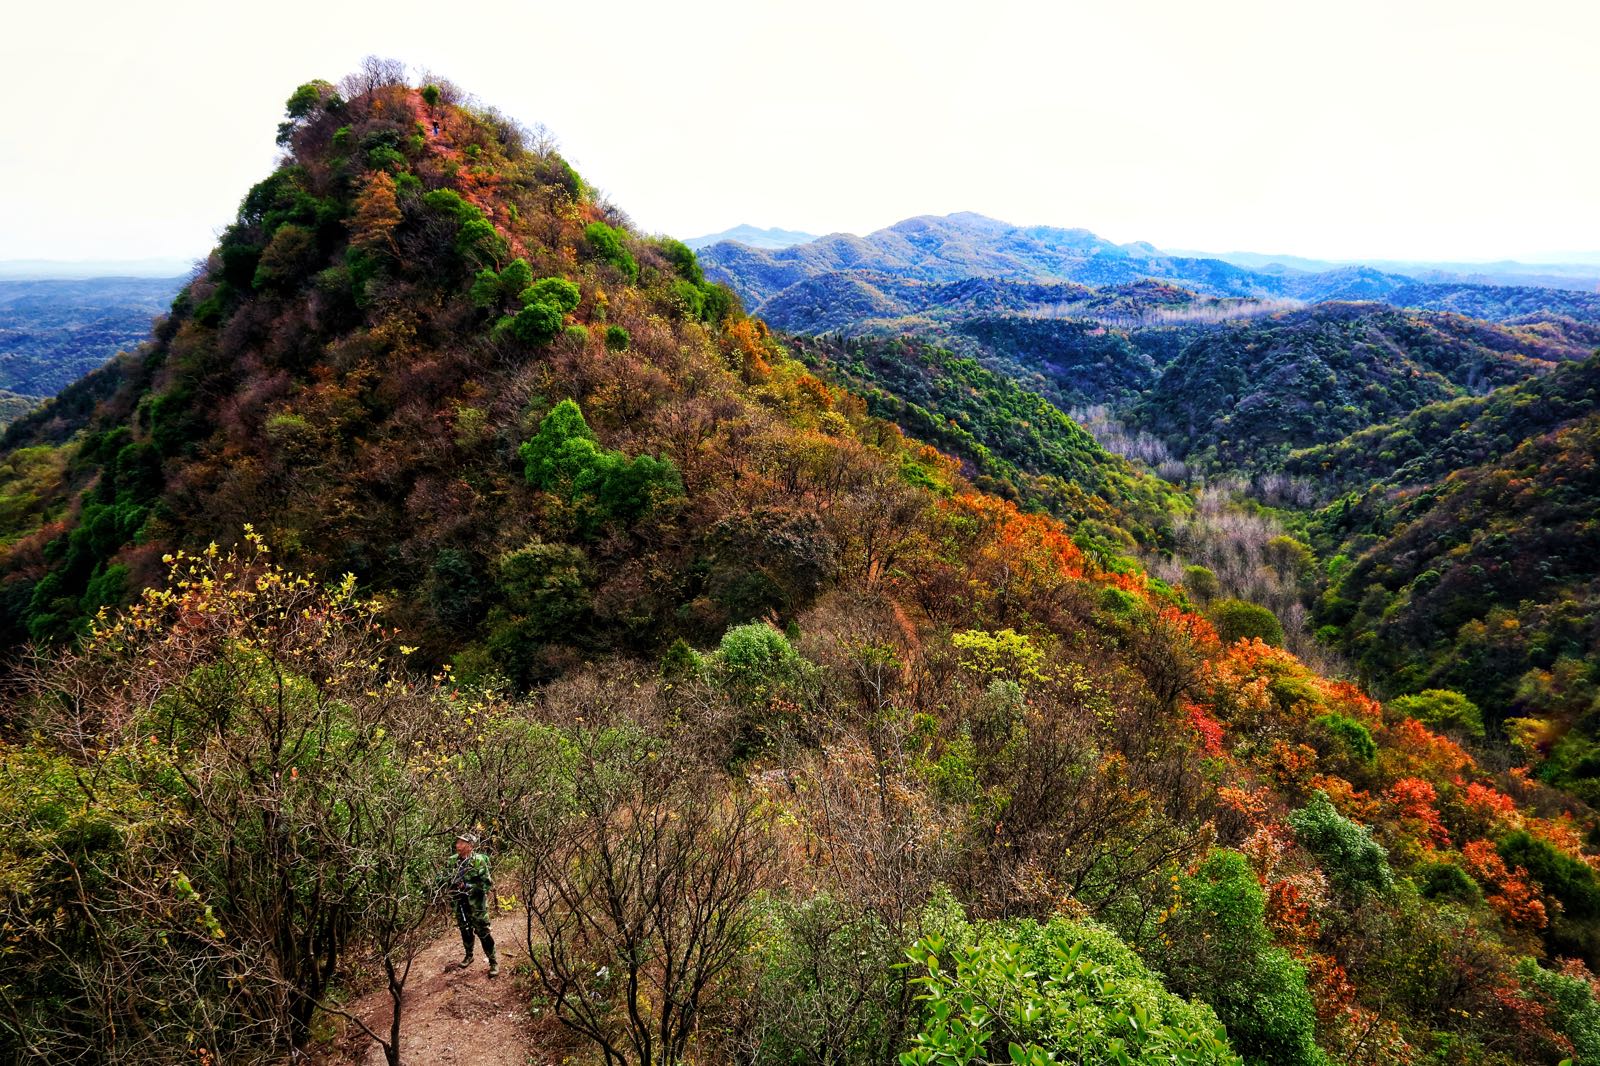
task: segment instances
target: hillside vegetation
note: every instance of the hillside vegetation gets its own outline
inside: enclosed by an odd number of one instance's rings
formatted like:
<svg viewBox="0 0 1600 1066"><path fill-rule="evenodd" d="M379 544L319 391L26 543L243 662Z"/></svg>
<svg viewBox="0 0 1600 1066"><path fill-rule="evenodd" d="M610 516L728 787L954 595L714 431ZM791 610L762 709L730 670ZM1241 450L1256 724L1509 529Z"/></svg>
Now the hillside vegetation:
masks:
<svg viewBox="0 0 1600 1066"><path fill-rule="evenodd" d="M1256 472L1279 469L1292 450L1335 441L1440 401L1480 393L1546 372L1561 361L1589 354L1580 344L1449 315L1399 312L1379 305L1334 303L1209 331L1186 346L1134 409L1135 422L1161 437L1188 462L1224 471Z"/></svg>
<svg viewBox="0 0 1600 1066"><path fill-rule="evenodd" d="M1550 373L1483 395L1472 395L1425 406L1398 420L1364 429L1336 442L1292 453L1284 467L1289 474L1318 483L1326 494L1377 483L1393 487L1417 487L1441 481L1455 471L1477 466L1506 454L1513 446L1600 408L1600 358L1592 357L1558 365Z"/></svg>
<svg viewBox="0 0 1600 1066"><path fill-rule="evenodd" d="M1600 1061L1600 886L1593 811L1522 772L1501 772L1466 751L1470 715L1406 714L1282 651L1271 611L1161 582L1097 549L1114 522L1153 529L1154 484L1097 449L1060 411L947 352L886 343L807 350L814 374L674 241L638 234L547 143L445 84L409 85L396 64L373 60L339 86L313 81L289 98L280 168L249 192L218 247L146 344L8 430L0 473L0 609L14 662L1 740L0 1058L114 1063L277 1062L329 1039L353 993L385 987L401 1013L412 961L441 925L433 894L449 840L470 827L496 855L496 894L526 907L524 993L576 1061L634 1065L695 1062L1372 1064ZM980 479L1067 494L1066 522L980 489ZM398 1044L399 1027L362 1032L396 1064L428 1053Z"/></svg>
<svg viewBox="0 0 1600 1066"><path fill-rule="evenodd" d="M962 460L962 474L981 490L1047 510L1072 524L1076 543L1111 560L1136 544L1150 548L1171 547L1171 523L1189 509L1186 496L1099 446L1081 426L1038 394L1023 390L1015 380L936 347L907 340L863 339L846 342L795 340L794 354L827 380L843 383L866 400L868 413L893 422L910 435Z"/></svg>
<svg viewBox="0 0 1600 1066"><path fill-rule="evenodd" d="M1506 726L1536 764L1572 728L1591 729L1600 649L1600 574L1596 568L1597 531L1596 378L1600 355L1479 401L1459 401L1425 409L1348 444L1298 457L1312 475L1344 465L1341 481L1360 480L1363 469L1381 464L1372 487L1349 493L1319 512L1315 529L1331 561L1332 578L1318 613L1377 681L1396 693L1432 688L1458 689L1480 705L1491 727L1515 719L1538 727ZM1558 759L1546 766L1558 779L1595 776L1592 764L1578 773Z"/></svg>

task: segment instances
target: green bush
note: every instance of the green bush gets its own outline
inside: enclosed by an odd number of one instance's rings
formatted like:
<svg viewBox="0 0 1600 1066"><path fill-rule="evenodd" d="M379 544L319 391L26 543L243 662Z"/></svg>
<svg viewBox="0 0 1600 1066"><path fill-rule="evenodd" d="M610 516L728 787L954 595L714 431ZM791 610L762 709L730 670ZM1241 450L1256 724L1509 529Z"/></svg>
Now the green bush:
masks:
<svg viewBox="0 0 1600 1066"><path fill-rule="evenodd" d="M693 250L676 239L664 237L656 239L653 243L672 264L680 276L694 286L704 286L705 277Z"/></svg>
<svg viewBox="0 0 1600 1066"><path fill-rule="evenodd" d="M286 103L286 114L292 119L300 119L306 117L319 107L330 105L339 98L332 85L326 81L321 79L303 84L296 89Z"/></svg>
<svg viewBox="0 0 1600 1066"><path fill-rule="evenodd" d="M764 909L759 957L761 979L754 992L750 1038L755 1047L751 1060L755 1066L795 1066L812 1062L853 1063L880 1062L901 1047L900 1006L907 977L901 964L903 946L892 930L870 911L863 913L822 895L798 904L773 902Z"/></svg>
<svg viewBox="0 0 1600 1066"><path fill-rule="evenodd" d="M452 189L437 189L424 194L421 201L428 209L454 219L459 226L455 241L455 249L468 264L480 268L494 268L511 254L509 242L484 215L480 209L468 202Z"/></svg>
<svg viewBox="0 0 1600 1066"><path fill-rule="evenodd" d="M1481 890L1476 881L1457 865L1448 862L1425 863L1416 869L1412 875L1422 896L1426 898L1465 903L1474 903L1482 898Z"/></svg>
<svg viewBox="0 0 1600 1066"><path fill-rule="evenodd" d="M785 635L762 621L731 627L707 661L709 672L719 686L745 702L763 703L773 695L793 688L809 676L810 664L802 658Z"/></svg>
<svg viewBox="0 0 1600 1066"><path fill-rule="evenodd" d="M514 315L503 319L496 325L497 332L506 331L524 343L532 345L548 341L561 331L565 317L558 308L548 304L534 303L525 307Z"/></svg>
<svg viewBox="0 0 1600 1066"><path fill-rule="evenodd" d="M612 351L625 351L631 343L631 336L625 328L615 325L611 325L606 328L605 339L606 347Z"/></svg>
<svg viewBox="0 0 1600 1066"><path fill-rule="evenodd" d="M999 922L954 920L920 940L910 952L920 993L919 1023L910 1048L899 1059L904 1066L1002 1062L1040 1066L1055 1063L1142 1063L1241 1064L1217 1016L1204 1005L1189 1003L1170 993L1127 946L1100 925L1057 917L1042 925L1029 919Z"/></svg>
<svg viewBox="0 0 1600 1066"><path fill-rule="evenodd" d="M1221 586L1216 574L1211 569L1201 565L1190 565L1183 568L1182 584L1190 596L1199 603L1204 604L1211 602L1220 594Z"/></svg>
<svg viewBox="0 0 1600 1066"><path fill-rule="evenodd" d="M689 282L680 280L672 283L671 290L675 301L683 314L690 318L700 320L705 314L705 297L702 288Z"/></svg>
<svg viewBox="0 0 1600 1066"><path fill-rule="evenodd" d="M555 277L546 277L528 286L520 295L524 304L544 303L556 307L564 313L570 313L578 307L581 300L579 287L566 279Z"/></svg>
<svg viewBox="0 0 1600 1066"><path fill-rule="evenodd" d="M1143 601L1131 593L1113 586L1106 586L1101 592L1099 598L1099 608L1107 613L1126 619L1138 616L1143 606Z"/></svg>
<svg viewBox="0 0 1600 1066"><path fill-rule="evenodd" d="M1500 839L1495 847L1508 866L1523 866L1536 879L1546 892L1561 902L1564 919L1582 920L1600 917L1600 888L1592 868L1524 830L1517 830Z"/></svg>
<svg viewBox="0 0 1600 1066"><path fill-rule="evenodd" d="M1305 807L1291 813L1288 820L1299 842L1316 855L1333 883L1347 891L1369 890L1386 894L1393 886L1393 874L1384 848L1372 839L1371 830L1344 818L1332 805L1325 793L1318 792Z"/></svg>
<svg viewBox="0 0 1600 1066"><path fill-rule="evenodd" d="M1436 729L1462 734L1481 740L1486 735L1480 708L1463 694L1451 690L1429 689L1417 694L1398 697L1388 703L1391 710L1416 719Z"/></svg>
<svg viewBox="0 0 1600 1066"><path fill-rule="evenodd" d="M704 305L702 313L704 320L714 324L719 324L730 318L742 318L744 313L741 301L735 292L725 284L717 283L707 283L703 288Z"/></svg>
<svg viewBox="0 0 1600 1066"><path fill-rule="evenodd" d="M524 258L517 258L499 272L487 268L479 272L474 281L470 294L472 300L477 306L494 309L524 293L533 282L532 269Z"/></svg>
<svg viewBox="0 0 1600 1066"><path fill-rule="evenodd" d="M702 676L706 668L703 658L683 638L676 638L663 654L659 666L659 672L662 678L670 683Z"/></svg>
<svg viewBox="0 0 1600 1066"><path fill-rule="evenodd" d="M521 287L518 296L525 306L514 315L502 317L495 325L496 334L510 333L525 344L543 344L562 332L566 314L577 308L582 297L576 285L562 278L548 277ZM492 306L503 298L508 290L508 284L520 281L531 272L524 261L519 258L498 274L488 270L480 273L473 287L473 299L481 306Z"/></svg>
<svg viewBox="0 0 1600 1066"><path fill-rule="evenodd" d="M540 641L568 640L585 622L590 609L589 568L587 557L581 549L573 546L534 541L520 549L502 555L497 562L496 572L500 593L511 611L530 620L524 629L527 636Z"/></svg>
<svg viewBox="0 0 1600 1066"><path fill-rule="evenodd" d="M278 229L258 259L256 269L252 277L252 287L258 290L273 288L283 289L291 286L309 274L320 257L315 234L300 225L285 224Z"/></svg>
<svg viewBox="0 0 1600 1066"><path fill-rule="evenodd" d="M373 170L380 170L393 173L406 169L407 162L405 156L395 147L387 145L381 145L368 150L366 159L368 167Z"/></svg>
<svg viewBox="0 0 1600 1066"><path fill-rule="evenodd" d="M682 495L682 485L673 462L645 455L630 458L620 452L600 448L575 401L563 400L542 420L537 434L519 448L527 483L537 490L555 493L576 506L580 526L588 533L607 521L636 522L663 499ZM523 314L537 307L559 314L547 304L532 304Z"/></svg>
<svg viewBox="0 0 1600 1066"><path fill-rule="evenodd" d="M1282 949L1272 946L1265 920L1265 894L1242 854L1222 849L1210 854L1193 875L1179 880L1179 908L1168 924L1173 945L1169 971L1181 985L1206 1000L1226 1026L1234 1046L1248 1061L1287 1066L1324 1066L1327 1060L1315 1042L1315 1013L1304 969Z"/></svg>
<svg viewBox="0 0 1600 1066"><path fill-rule="evenodd" d="M456 249L469 262L480 266L499 264L510 252L509 241L484 217L475 217L461 224L456 241Z"/></svg>
<svg viewBox="0 0 1600 1066"><path fill-rule="evenodd" d="M1276 647L1281 647L1284 641L1284 634L1281 624L1275 614L1266 607L1232 598L1218 601L1210 607L1209 616L1224 643L1254 638Z"/></svg>
<svg viewBox="0 0 1600 1066"><path fill-rule="evenodd" d="M1600 1008L1588 981L1543 969L1533 958L1524 958L1517 965L1516 974L1525 991L1529 993L1553 1015L1554 1028L1570 1040L1575 1056L1574 1061L1581 1066L1600 1062Z"/></svg>
<svg viewBox="0 0 1600 1066"><path fill-rule="evenodd" d="M630 283L638 281L638 264L632 254L628 251L621 231L601 222L594 222L585 227L584 237L593 255L617 268Z"/></svg>
<svg viewBox="0 0 1600 1066"><path fill-rule="evenodd" d="M1369 729L1361 723L1342 715L1326 714L1315 719L1314 723L1322 728L1335 739L1350 757L1365 764L1372 764L1376 759L1377 747Z"/></svg>
<svg viewBox="0 0 1600 1066"><path fill-rule="evenodd" d="M481 211L466 201L456 191L449 189L437 189L426 193L422 199L423 204L431 210L451 217L460 223L483 217Z"/></svg>

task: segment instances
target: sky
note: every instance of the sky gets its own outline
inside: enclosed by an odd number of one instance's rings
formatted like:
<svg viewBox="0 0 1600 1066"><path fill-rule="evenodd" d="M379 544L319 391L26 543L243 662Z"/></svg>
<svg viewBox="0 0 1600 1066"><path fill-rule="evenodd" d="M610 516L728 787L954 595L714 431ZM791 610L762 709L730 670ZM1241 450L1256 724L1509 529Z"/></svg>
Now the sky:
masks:
<svg viewBox="0 0 1600 1066"><path fill-rule="evenodd" d="M1600 251L1599 4L1591 0L1304 2L1119 0L950 3L853 0L667 2L274 0L272 4L93 0L15 5L0 42L8 98L0 144L0 260L203 257L249 187L275 165L274 131L291 90L314 77L336 81L371 53L436 72L524 123L548 126L569 160L644 230L690 237L742 224L861 234L913 215L971 210L1016 223L1085 227L1118 242L1147 240L1164 247L1347 258L1559 260L1561 253Z"/></svg>

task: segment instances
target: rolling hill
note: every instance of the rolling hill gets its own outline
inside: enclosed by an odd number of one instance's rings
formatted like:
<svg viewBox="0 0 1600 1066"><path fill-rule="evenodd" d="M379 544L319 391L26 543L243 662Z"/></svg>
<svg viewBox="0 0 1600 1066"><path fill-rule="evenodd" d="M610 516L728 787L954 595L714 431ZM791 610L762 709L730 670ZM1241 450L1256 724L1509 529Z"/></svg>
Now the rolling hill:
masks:
<svg viewBox="0 0 1600 1066"><path fill-rule="evenodd" d="M1585 357L1592 334L1589 328L1569 321L1551 332L1495 325L1450 314L1398 311L1379 304L1325 304L1210 330L1187 345L1137 404L1133 418L1149 431L1165 438L1175 452L1212 469L1254 472L1278 469L1293 450L1334 441L1441 401L1490 391L1549 371L1563 361Z"/></svg>

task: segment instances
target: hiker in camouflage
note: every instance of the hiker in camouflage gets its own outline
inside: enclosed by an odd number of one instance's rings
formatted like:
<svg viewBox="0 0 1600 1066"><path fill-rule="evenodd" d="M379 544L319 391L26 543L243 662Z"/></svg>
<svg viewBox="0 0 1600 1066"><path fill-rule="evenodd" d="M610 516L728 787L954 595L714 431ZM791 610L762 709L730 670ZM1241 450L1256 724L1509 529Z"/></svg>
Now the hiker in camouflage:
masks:
<svg viewBox="0 0 1600 1066"><path fill-rule="evenodd" d="M474 952L474 937L481 941L489 963L488 976L497 977L499 970L495 946L490 928L488 906L493 882L487 855L476 851L477 838L471 834L461 834L455 839L456 862L448 881L453 909L463 942L464 954L461 967L466 968L472 964Z"/></svg>

